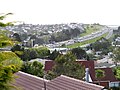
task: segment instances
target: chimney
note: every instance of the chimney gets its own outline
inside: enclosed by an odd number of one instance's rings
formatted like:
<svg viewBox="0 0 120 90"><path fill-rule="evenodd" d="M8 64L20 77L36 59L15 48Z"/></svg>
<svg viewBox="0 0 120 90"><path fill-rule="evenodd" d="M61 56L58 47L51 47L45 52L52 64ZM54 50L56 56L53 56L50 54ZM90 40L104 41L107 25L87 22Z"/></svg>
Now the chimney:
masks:
<svg viewBox="0 0 120 90"><path fill-rule="evenodd" d="M89 82L89 68L86 68L85 71L86 71L85 76L86 83L87 82Z"/></svg>

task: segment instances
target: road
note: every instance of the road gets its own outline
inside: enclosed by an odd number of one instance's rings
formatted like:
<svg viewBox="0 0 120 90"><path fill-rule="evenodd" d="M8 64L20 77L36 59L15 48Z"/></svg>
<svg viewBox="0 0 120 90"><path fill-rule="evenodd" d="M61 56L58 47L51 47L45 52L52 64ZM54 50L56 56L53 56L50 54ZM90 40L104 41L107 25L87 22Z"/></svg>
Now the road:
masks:
<svg viewBox="0 0 120 90"><path fill-rule="evenodd" d="M113 60L112 59L112 58L107 57L109 56L104 56L104 58L96 61L95 66L98 67L114 67L115 65Z"/></svg>
<svg viewBox="0 0 120 90"><path fill-rule="evenodd" d="M113 29L109 29L109 32L107 36L106 35L106 39L108 39L112 36L113 32Z"/></svg>
<svg viewBox="0 0 120 90"><path fill-rule="evenodd" d="M106 36L107 39L110 38L113 32L113 30L107 27L105 28L104 28L100 31L98 31L89 35L88 35L81 37L73 39L67 40L68 41L57 42L53 44L47 44L46 46L51 48L54 47L58 47L64 44L66 45L70 45L76 43L77 42L81 42L92 39L96 38L108 32L110 33Z"/></svg>

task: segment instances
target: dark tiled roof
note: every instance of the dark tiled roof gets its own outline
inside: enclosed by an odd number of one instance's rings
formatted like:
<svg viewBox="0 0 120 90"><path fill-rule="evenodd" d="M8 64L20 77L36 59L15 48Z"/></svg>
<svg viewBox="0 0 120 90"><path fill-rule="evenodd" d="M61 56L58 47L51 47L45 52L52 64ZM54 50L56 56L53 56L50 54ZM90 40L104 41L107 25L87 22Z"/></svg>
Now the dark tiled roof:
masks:
<svg viewBox="0 0 120 90"><path fill-rule="evenodd" d="M28 74L27 74L23 72L19 72L21 71L17 72L16 75L19 77L15 80L17 81L13 84L16 86L22 89L23 90L44 90L44 81L46 82L46 87L47 89L45 90L100 90L104 87L93 84L89 83L76 79L72 78L62 75L50 81L46 80L42 80L44 79Z"/></svg>
<svg viewBox="0 0 120 90"><path fill-rule="evenodd" d="M88 83L87 82L76 79L62 75L54 79L47 83L48 90L50 89L51 90L100 90L104 87L100 86L94 84Z"/></svg>
<svg viewBox="0 0 120 90"><path fill-rule="evenodd" d="M103 70L105 73L104 72L105 76L102 78L98 80L103 81L113 82L118 81L115 77L114 72L113 74L112 68L98 68L95 70L99 69Z"/></svg>
<svg viewBox="0 0 120 90"><path fill-rule="evenodd" d="M44 82L43 78L39 78L39 77L28 74L20 71L15 74L19 77L16 78L15 86L16 86L23 89L24 90L42 90L43 87L44 89Z"/></svg>
<svg viewBox="0 0 120 90"><path fill-rule="evenodd" d="M95 78L95 72L94 65L94 61L91 61L81 60L76 61L81 64L83 64L81 65L86 67L84 68L89 68L89 72L91 77L94 82Z"/></svg>
<svg viewBox="0 0 120 90"><path fill-rule="evenodd" d="M44 70L47 71L52 70L53 65L54 67L54 63L51 59L51 61L45 61L45 66Z"/></svg>
<svg viewBox="0 0 120 90"><path fill-rule="evenodd" d="M90 73L92 80L95 80L94 76L95 77L94 61L90 61L82 60L77 60L76 62L80 63L80 64L86 68L89 68L90 72ZM54 67L54 62L52 61L46 61L45 64L45 71L53 70L52 69L53 65Z"/></svg>

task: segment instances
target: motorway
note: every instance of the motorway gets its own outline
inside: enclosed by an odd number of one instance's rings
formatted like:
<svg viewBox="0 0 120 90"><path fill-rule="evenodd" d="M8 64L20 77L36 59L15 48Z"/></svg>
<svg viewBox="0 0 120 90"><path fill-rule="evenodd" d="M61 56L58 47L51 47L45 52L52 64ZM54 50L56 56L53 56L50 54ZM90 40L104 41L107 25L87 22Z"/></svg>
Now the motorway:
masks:
<svg viewBox="0 0 120 90"><path fill-rule="evenodd" d="M108 39L112 36L113 32L113 29L109 29L109 32L107 36L106 35L106 39Z"/></svg>
<svg viewBox="0 0 120 90"><path fill-rule="evenodd" d="M106 27L101 30L96 32L89 35L88 35L81 37L73 39L67 40L68 41L57 42L53 44L48 44L45 46L52 48L58 47L64 44L66 45L70 45L76 43L77 42L81 42L92 39L99 37L104 34L108 32L110 33L106 36L106 39L109 39L113 33L113 29Z"/></svg>

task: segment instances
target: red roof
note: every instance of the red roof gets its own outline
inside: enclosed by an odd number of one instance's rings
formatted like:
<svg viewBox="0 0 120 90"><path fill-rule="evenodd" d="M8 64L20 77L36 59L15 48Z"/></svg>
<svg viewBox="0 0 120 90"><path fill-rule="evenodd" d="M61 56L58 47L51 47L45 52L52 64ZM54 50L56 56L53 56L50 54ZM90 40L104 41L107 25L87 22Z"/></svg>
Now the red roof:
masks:
<svg viewBox="0 0 120 90"><path fill-rule="evenodd" d="M45 61L45 66L44 70L47 71L52 70L52 68L54 65L54 61L50 60L52 61L48 60L50 61Z"/></svg>
<svg viewBox="0 0 120 90"><path fill-rule="evenodd" d="M62 75L54 79L47 83L48 90L100 90L104 87L103 86L95 85L97 84L87 83L87 82L76 79Z"/></svg>
<svg viewBox="0 0 120 90"><path fill-rule="evenodd" d="M46 89L49 90L100 90L104 87L101 86L89 83L87 83L87 82L76 79L62 75L50 81L46 80L42 80L44 79L28 74L23 72L18 71L20 72L18 72L15 74L19 77L16 79L16 83L13 84L15 85L23 90L44 90L44 81L46 84Z"/></svg>
<svg viewBox="0 0 120 90"><path fill-rule="evenodd" d="M90 73L92 80L94 80L95 74L94 65L94 61L80 60L75 61L79 63L82 65L86 68L89 68L90 72ZM45 61L45 71L53 70L52 69L52 68L54 65L54 61Z"/></svg>
<svg viewBox="0 0 120 90"><path fill-rule="evenodd" d="M17 78L16 79L16 80L14 84L16 86L19 88L21 89L19 90L44 90L41 88L44 88L44 82L43 78L39 78L39 77L28 74L20 71L15 74L16 75L19 77Z"/></svg>
<svg viewBox="0 0 120 90"><path fill-rule="evenodd" d="M95 72L94 65L94 61L90 61L82 60L78 60L77 62L83 65L84 66L86 67L84 68L89 68L89 72L92 79L93 80L95 80Z"/></svg>
<svg viewBox="0 0 120 90"><path fill-rule="evenodd" d="M114 72L113 74L112 68L98 68L95 70L99 69L103 70L105 73L104 72L105 76L102 78L98 80L102 81L113 82L118 81L115 77Z"/></svg>
<svg viewBox="0 0 120 90"><path fill-rule="evenodd" d="M90 74L91 77L93 81L96 81L95 74L94 61L78 60L76 62L80 63L82 65L86 67L84 68L89 68ZM100 68L100 69L105 71L105 77L100 80L103 81L110 81L111 82L118 81L115 77L115 76L111 68ZM53 65L54 67L54 62L52 61L46 61L45 64L45 71L52 70Z"/></svg>

